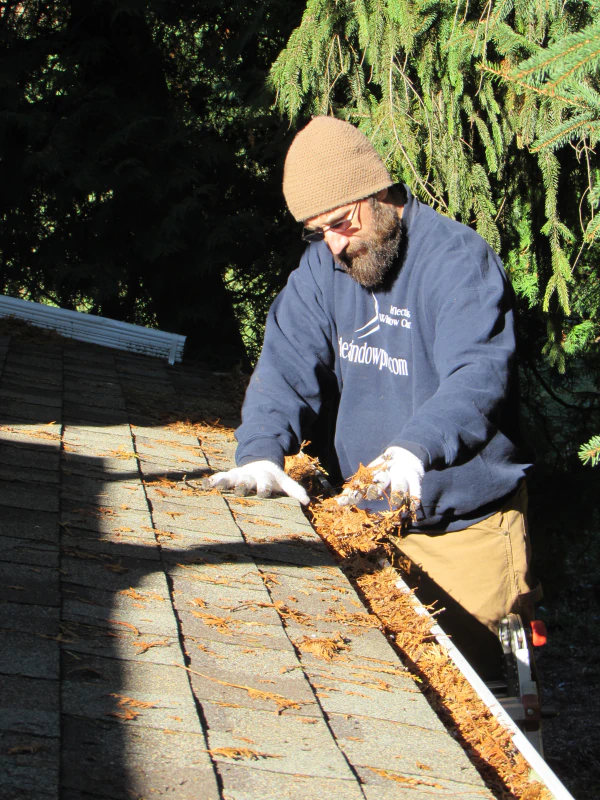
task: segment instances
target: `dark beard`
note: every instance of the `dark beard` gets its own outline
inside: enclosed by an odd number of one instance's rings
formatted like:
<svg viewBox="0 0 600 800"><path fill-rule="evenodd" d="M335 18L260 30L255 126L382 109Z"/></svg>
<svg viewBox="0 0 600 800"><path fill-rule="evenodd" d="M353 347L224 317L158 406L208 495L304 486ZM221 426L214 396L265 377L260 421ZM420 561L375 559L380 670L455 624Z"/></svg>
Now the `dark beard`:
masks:
<svg viewBox="0 0 600 800"><path fill-rule="evenodd" d="M385 203L375 201L371 207L373 224L372 234L368 240L360 241L356 239L356 249L353 253L352 239L344 252L338 255L334 255L334 260L355 280L364 287L368 289L373 289L382 285L390 269L397 258L402 237L402 226L395 206Z"/></svg>

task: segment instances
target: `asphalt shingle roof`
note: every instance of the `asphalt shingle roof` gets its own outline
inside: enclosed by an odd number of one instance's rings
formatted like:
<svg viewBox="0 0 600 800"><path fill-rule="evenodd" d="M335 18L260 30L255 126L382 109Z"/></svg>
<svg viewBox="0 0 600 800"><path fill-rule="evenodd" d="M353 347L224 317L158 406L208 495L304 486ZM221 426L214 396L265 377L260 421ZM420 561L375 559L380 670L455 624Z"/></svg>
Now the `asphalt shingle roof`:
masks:
<svg viewBox="0 0 600 800"><path fill-rule="evenodd" d="M144 411L144 397L169 410L186 394L218 402L223 387L217 375L79 343L26 341L0 336L0 633L0 796L5 799L177 798L242 800L328 798L335 800L491 796L471 763L431 708L295 501L244 499L200 492L193 482L208 471L232 466L235 442L215 431L198 436L184 426L162 424ZM307 640L341 635L347 647L330 663L306 650Z"/></svg>

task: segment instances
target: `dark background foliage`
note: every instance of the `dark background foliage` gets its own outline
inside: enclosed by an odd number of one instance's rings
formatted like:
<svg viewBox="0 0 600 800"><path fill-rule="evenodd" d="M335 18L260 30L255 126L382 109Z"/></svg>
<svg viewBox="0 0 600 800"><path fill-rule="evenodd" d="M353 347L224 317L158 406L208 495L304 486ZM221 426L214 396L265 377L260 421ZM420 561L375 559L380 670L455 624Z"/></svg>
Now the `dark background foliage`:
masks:
<svg viewBox="0 0 600 800"><path fill-rule="evenodd" d="M260 320L299 250L291 245L290 221L284 211L280 187L282 155L292 131L271 109L264 82L269 68L303 10L299 3L263 2L230 3L93 0L7 3L0 6L0 154L0 277L2 292L186 334L190 351L231 364L255 357L255 340L239 324L234 311L251 305L253 317Z"/></svg>

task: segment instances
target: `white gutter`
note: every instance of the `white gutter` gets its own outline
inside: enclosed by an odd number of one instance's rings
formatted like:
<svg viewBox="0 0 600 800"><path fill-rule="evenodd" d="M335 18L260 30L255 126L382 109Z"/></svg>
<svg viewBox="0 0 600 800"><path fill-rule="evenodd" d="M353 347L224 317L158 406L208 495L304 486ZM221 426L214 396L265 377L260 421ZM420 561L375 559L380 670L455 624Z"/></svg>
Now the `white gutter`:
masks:
<svg viewBox="0 0 600 800"><path fill-rule="evenodd" d="M574 800L573 797L501 705L493 694L454 644L438 624L434 622L431 631L437 642L447 650L449 657L493 715L509 730L514 745L527 761L533 772L532 779L537 780L545 786L555 800ZM431 617L428 610L423 606L399 574L395 585L405 594L410 596L417 614ZM386 560L382 560L381 566L391 566Z"/></svg>
<svg viewBox="0 0 600 800"><path fill-rule="evenodd" d="M186 337L94 315L64 309L11 297L0 295L0 317L11 316L24 320L36 326L56 331L65 337L109 347L167 359L169 364L181 362Z"/></svg>

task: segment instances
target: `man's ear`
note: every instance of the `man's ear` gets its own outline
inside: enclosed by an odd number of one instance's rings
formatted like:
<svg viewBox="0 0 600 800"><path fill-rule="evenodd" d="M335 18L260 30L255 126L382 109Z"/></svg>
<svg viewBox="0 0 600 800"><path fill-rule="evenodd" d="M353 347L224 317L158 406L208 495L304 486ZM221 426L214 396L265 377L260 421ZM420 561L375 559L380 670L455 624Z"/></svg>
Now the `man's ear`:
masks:
<svg viewBox="0 0 600 800"><path fill-rule="evenodd" d="M376 192L375 198L379 201L384 201L388 194L388 188L386 187L378 192L377 194Z"/></svg>

